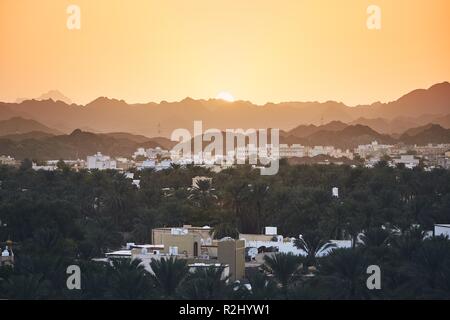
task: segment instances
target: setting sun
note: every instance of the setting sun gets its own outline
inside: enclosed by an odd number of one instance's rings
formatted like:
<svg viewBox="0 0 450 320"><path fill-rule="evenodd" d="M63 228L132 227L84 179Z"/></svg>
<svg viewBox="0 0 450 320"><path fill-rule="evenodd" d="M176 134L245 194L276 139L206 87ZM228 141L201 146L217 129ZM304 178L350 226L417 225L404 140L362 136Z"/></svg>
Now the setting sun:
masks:
<svg viewBox="0 0 450 320"><path fill-rule="evenodd" d="M234 102L235 100L234 96L227 92L221 92L217 95L216 99L217 99L223 100L229 102Z"/></svg>

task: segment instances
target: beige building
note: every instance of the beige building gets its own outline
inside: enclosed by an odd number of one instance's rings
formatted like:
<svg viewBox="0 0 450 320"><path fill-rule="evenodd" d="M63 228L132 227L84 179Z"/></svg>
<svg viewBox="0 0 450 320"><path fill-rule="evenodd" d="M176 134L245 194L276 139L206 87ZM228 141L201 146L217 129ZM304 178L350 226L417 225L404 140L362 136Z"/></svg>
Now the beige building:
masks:
<svg viewBox="0 0 450 320"><path fill-rule="evenodd" d="M152 230L152 246L161 245L161 254L168 254L188 258L189 262L193 264L205 262L209 264L216 263L229 266L230 281L234 281L244 278L245 272L245 240L236 240L229 238L225 238L221 240L212 240L213 228L207 226L203 227L194 227L186 225L181 228L158 228Z"/></svg>
<svg viewBox="0 0 450 320"><path fill-rule="evenodd" d="M210 253L211 255L214 251L214 247L212 237L213 228L207 226L201 227L193 227L190 225L185 225L181 228L158 228L152 230L152 244L157 245L164 245L163 253L170 253L176 255L184 255L188 257L196 257Z"/></svg>
<svg viewBox="0 0 450 320"><path fill-rule="evenodd" d="M230 238L226 238L218 241L218 260L220 263L229 265L230 280L234 281L237 280L243 279L245 275L245 240L235 240Z"/></svg>

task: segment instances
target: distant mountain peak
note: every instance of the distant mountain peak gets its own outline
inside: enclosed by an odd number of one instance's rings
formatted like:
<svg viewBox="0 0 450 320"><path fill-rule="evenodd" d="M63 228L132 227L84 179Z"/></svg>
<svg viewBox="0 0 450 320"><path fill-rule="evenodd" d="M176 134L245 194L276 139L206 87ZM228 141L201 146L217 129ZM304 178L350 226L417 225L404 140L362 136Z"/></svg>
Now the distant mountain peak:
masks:
<svg viewBox="0 0 450 320"><path fill-rule="evenodd" d="M71 133L69 134L72 136L78 135L83 133L84 132L80 129L76 129Z"/></svg>
<svg viewBox="0 0 450 320"><path fill-rule="evenodd" d="M448 143L450 140L450 129L446 129L441 126L437 124L429 124L424 126L411 129L405 132L399 139L403 141L408 144L414 144L423 145L431 143Z"/></svg>
<svg viewBox="0 0 450 320"><path fill-rule="evenodd" d="M50 99L56 102L57 101L61 101L69 105L73 102L59 91L57 90L51 90L46 93L43 94L36 99L37 100L48 100Z"/></svg>
<svg viewBox="0 0 450 320"><path fill-rule="evenodd" d="M337 120L333 120L323 126L337 126L335 125L343 126L347 126L347 124L341 121Z"/></svg>
<svg viewBox="0 0 450 320"><path fill-rule="evenodd" d="M21 103L27 100L43 101L50 100L54 101L55 102L59 101L63 102L68 105L72 105L72 101L58 90L51 90L39 96L39 97L31 99L26 98L22 98L16 99L16 103Z"/></svg>
<svg viewBox="0 0 450 320"><path fill-rule="evenodd" d="M347 126L347 127L342 130L344 131L374 131L373 129L366 125L360 124L355 124L353 125Z"/></svg>
<svg viewBox="0 0 450 320"><path fill-rule="evenodd" d="M129 105L125 102L127 101L111 98L109 98L104 96L100 96L86 105L86 107L93 106L101 106L110 105L119 106L124 105L122 106L127 106Z"/></svg>
<svg viewBox="0 0 450 320"><path fill-rule="evenodd" d="M434 84L427 90L431 91L435 91L444 92L450 90L450 83L446 81L443 82Z"/></svg>
<svg viewBox="0 0 450 320"><path fill-rule="evenodd" d="M89 103L88 105L100 103L105 102L114 101L114 99L110 99L110 98L103 96L99 96L101 97L98 97Z"/></svg>

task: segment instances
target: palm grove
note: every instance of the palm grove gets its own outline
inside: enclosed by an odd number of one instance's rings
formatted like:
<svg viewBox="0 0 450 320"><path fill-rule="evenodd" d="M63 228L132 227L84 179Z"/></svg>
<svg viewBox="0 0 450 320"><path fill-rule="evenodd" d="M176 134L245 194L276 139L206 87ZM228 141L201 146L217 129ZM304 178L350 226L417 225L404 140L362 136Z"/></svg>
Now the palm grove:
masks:
<svg viewBox="0 0 450 320"><path fill-rule="evenodd" d="M158 172L147 170L134 173L141 180L139 190L121 173L114 171L72 171L62 161L55 172L33 171L25 160L20 168L0 167L0 241L14 240L15 266L0 268L0 298L15 299L288 299L347 299L450 298L450 241L442 237L426 237L425 230L432 230L434 223L450 223L450 172L438 169L428 172L421 169L390 168L383 161L372 169L360 167L308 165L293 166L283 161L276 176L263 176L246 165L214 173L200 167L189 166L184 168L177 166ZM276 225L283 235L293 237L304 236L295 243L308 254L304 257L281 253L267 256L261 268L248 274L251 291L242 284L226 281L217 270L210 269L189 273L184 259L170 259L152 262L153 274L148 273L137 261L119 260L109 264L91 261L126 242L149 243L151 228L166 226L179 226L184 224L210 225L215 228L215 238L237 237L239 233L261 233L263 226ZM66 266L78 264L82 271L82 290L68 290L66 286ZM379 265L382 271L382 289L370 291L366 288L367 265ZM354 247L347 249L334 249L328 256L317 258L318 251L327 246L330 239L353 239ZM194 176L212 176L212 184L201 180L195 188L190 188ZM339 187L340 198L332 197L331 187Z"/></svg>

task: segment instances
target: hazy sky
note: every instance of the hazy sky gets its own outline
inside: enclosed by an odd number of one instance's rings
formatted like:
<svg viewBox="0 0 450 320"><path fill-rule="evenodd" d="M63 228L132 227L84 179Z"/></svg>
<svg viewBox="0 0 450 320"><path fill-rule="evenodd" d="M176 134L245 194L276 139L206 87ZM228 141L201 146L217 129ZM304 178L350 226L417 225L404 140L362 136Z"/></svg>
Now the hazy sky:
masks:
<svg viewBox="0 0 450 320"><path fill-rule="evenodd" d="M259 103L295 100L306 101L339 100L351 105L376 101L389 101L415 88L425 88L435 83L450 80L450 0L177 0L0 0L0 100L13 102L17 98L36 97L51 89L58 89L75 102L86 103L100 96L124 99L128 102L169 101L180 100L187 96L195 98L211 98L224 90L238 98ZM371 3L382 8L382 29L377 31L366 28L367 8ZM72 3L81 7L81 30L69 30L66 26L68 15L65 10Z"/></svg>

